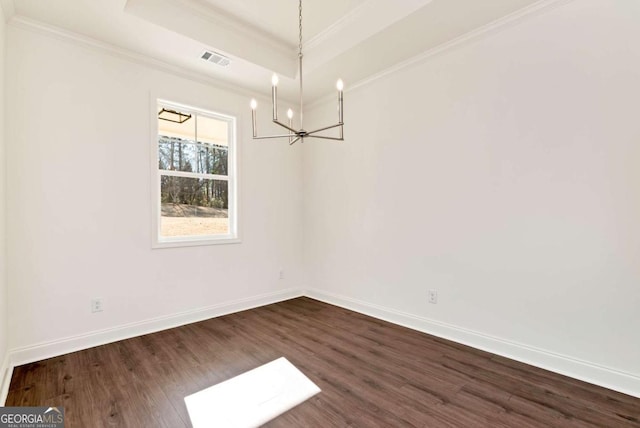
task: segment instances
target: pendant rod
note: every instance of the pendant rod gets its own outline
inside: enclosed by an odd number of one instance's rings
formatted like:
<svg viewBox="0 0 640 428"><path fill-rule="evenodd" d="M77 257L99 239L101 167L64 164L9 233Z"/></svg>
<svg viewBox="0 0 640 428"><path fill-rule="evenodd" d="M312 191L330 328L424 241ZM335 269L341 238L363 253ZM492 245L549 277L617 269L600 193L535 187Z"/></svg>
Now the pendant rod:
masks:
<svg viewBox="0 0 640 428"><path fill-rule="evenodd" d="M303 88L302 67L302 54L300 54L299 59L299 69L300 87L299 92L300 90L300 129L304 129L303 124Z"/></svg>
<svg viewBox="0 0 640 428"><path fill-rule="evenodd" d="M304 129L303 122L303 84L302 65L303 58L302 49L302 0L299 0L299 50L298 54L299 62L299 79L300 111L300 130Z"/></svg>

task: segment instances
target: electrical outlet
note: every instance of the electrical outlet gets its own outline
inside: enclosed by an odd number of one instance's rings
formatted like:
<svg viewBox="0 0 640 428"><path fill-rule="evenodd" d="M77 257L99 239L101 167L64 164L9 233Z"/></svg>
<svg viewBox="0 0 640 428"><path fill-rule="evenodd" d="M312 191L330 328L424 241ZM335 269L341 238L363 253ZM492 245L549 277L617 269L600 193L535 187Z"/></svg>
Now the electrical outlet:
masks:
<svg viewBox="0 0 640 428"><path fill-rule="evenodd" d="M437 304L438 296L437 291L435 290L428 290L428 299L429 303L433 304Z"/></svg>
<svg viewBox="0 0 640 428"><path fill-rule="evenodd" d="M103 311L103 299L101 298L95 298L91 300L91 311L92 313L101 312Z"/></svg>
<svg viewBox="0 0 640 428"><path fill-rule="evenodd" d="M284 279L285 277L285 273L283 269L280 269L279 274L279 279Z"/></svg>

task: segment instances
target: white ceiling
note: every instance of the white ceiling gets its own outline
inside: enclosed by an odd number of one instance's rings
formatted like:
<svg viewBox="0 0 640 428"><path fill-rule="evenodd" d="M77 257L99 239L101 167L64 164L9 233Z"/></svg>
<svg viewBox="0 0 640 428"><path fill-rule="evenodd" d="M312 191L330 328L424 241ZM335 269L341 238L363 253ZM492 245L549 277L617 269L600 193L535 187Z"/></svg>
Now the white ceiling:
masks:
<svg viewBox="0 0 640 428"><path fill-rule="evenodd" d="M252 0L201 0L216 9L235 16L249 24L259 28L287 44L296 46L298 38L298 0L272 0L268 1ZM303 6L304 38L310 40L345 15L351 13L368 0L305 0Z"/></svg>
<svg viewBox="0 0 640 428"><path fill-rule="evenodd" d="M15 19L43 24L91 38L135 52L253 91L267 94L270 88L270 75L276 71L281 77L281 95L292 100L297 98L297 64L298 2L294 0L23 0L14 0L12 6L15 10ZM303 0L303 11L305 100L312 100L334 91L336 79L342 78L348 86L424 52L437 47L541 1L529 0ZM227 54L232 60L230 67L222 68L198 59L205 48ZM5 5L13 0L1 0Z"/></svg>

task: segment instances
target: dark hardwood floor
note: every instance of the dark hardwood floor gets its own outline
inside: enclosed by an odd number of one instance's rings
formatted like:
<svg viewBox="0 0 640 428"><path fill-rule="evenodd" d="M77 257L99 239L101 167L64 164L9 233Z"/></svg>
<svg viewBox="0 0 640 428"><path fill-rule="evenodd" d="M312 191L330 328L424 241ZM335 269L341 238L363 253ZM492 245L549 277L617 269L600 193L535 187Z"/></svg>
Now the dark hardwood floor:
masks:
<svg viewBox="0 0 640 428"><path fill-rule="evenodd" d="M90 349L18 367L14 371L6 406L64 406L68 427L182 427L191 426L183 397L284 355L322 389L321 393L269 423L272 427L640 427L640 399L615 392L461 345L397 326L307 298L300 298Z"/></svg>

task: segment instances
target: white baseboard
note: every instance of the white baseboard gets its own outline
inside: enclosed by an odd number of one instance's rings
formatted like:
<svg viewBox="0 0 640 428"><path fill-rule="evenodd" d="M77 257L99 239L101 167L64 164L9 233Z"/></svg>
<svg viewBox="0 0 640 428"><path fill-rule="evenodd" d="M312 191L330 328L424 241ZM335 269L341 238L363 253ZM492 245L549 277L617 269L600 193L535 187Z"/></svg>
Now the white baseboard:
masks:
<svg viewBox="0 0 640 428"><path fill-rule="evenodd" d="M10 355L7 351L3 359L2 366L0 366L0 406L4 406L5 404L9 389L13 370L13 366L10 362Z"/></svg>
<svg viewBox="0 0 640 428"><path fill-rule="evenodd" d="M0 369L2 378L0 386L0 405L4 405L8 391L13 367L125 339L176 327L270 304L302 296L308 297L396 324L512 359L564 375L640 398L640 376L601 366L574 358L514 342L505 340L478 332L358 300L317 290L289 289L184 312L56 340L10 350L7 354Z"/></svg>
<svg viewBox="0 0 640 428"><path fill-rule="evenodd" d="M515 360L560 374L640 398L640 376L620 371L519 343L505 340L481 333L463 328L350 298L312 289L306 291L302 294L314 299L422 332Z"/></svg>
<svg viewBox="0 0 640 428"><path fill-rule="evenodd" d="M290 289L224 303L142 321L55 340L10 350L8 363L13 367L62 355L69 353L126 339L176 327L262 306L302 296L301 289Z"/></svg>

